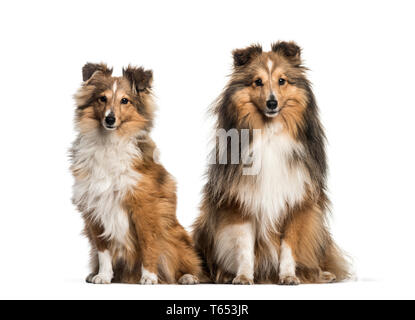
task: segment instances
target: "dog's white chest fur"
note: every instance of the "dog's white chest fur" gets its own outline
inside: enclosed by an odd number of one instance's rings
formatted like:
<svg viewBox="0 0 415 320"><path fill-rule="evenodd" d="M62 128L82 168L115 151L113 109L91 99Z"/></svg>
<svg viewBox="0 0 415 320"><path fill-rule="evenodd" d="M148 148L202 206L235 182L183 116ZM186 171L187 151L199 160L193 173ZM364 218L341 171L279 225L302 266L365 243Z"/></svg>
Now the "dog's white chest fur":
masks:
<svg viewBox="0 0 415 320"><path fill-rule="evenodd" d="M73 189L73 199L75 203L85 208L84 211L91 211L91 217L103 227L104 231L102 236L106 238L115 240L122 244L129 229L129 220L127 214L122 207L122 202L127 192L139 182L140 174L132 169L132 161L141 155L140 151L135 145L133 140L122 139L113 134L109 134L104 136L97 132L93 134L81 135L74 144L73 148L74 152L73 168L83 173L76 180Z"/></svg>
<svg viewBox="0 0 415 320"><path fill-rule="evenodd" d="M263 231L271 227L272 228L282 215L286 212L287 206L292 206L300 202L304 197L309 177L305 168L300 165L296 164L292 161L292 156L294 152L301 153L303 152L302 146L281 130L281 128L278 124L271 127L267 127L262 133L260 141L254 141L252 149L255 157L259 157L258 162L260 167L257 175L246 179L252 183L243 183L238 192L239 200L247 206L251 214L255 215L258 221L263 227Z"/></svg>

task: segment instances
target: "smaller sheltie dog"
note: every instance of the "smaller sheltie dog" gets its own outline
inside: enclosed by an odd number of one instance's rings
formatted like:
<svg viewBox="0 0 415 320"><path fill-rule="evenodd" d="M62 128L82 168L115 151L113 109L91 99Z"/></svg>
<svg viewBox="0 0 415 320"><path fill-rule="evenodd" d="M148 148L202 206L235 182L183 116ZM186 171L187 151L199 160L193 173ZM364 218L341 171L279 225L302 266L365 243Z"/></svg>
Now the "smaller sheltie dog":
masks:
<svg viewBox="0 0 415 320"><path fill-rule="evenodd" d="M212 279L218 283L226 283L231 281L235 284L272 283L291 285L302 283L323 283L343 280L349 276L348 265L343 255L334 242L329 232L326 219L329 201L326 195L326 170L325 137L319 118L317 105L310 84L305 75L306 68L302 64L300 48L294 42L279 42L272 45L272 51L264 53L259 45L233 51L234 69L229 82L214 107L214 113L217 117L217 130L228 133L236 131L241 140L236 142L226 136L222 147L216 148L213 153L217 158L227 154L227 163L216 163L210 166L207 173L208 181L204 188L200 215L194 225L194 239L198 252L203 258ZM244 174L243 157L250 154L258 156L259 166L256 174ZM235 145L240 148L237 161L229 161L230 151ZM247 131L250 143L242 144L243 130Z"/></svg>
<svg viewBox="0 0 415 320"><path fill-rule="evenodd" d="M152 71L131 67L123 69L123 77L112 77L112 70L104 64L88 64L83 67L83 83L75 96L77 106L75 121L78 136L71 149L72 169L75 180L73 191L73 202L83 215L85 226L84 232L91 244L91 257L92 273L86 278L87 282L98 284L105 284L113 282L149 284L164 283L196 284L201 271L199 258L194 250L192 239L178 222L176 216L176 187L174 179L162 166L153 160L155 145L149 136L153 121L154 106L151 91Z"/></svg>

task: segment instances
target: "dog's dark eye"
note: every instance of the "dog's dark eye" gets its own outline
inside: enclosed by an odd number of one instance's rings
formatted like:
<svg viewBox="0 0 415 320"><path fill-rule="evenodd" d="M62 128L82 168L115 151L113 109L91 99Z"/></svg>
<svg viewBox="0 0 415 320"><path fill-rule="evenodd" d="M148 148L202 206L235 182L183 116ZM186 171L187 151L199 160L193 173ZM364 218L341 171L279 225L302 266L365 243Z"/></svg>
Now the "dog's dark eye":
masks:
<svg viewBox="0 0 415 320"><path fill-rule="evenodd" d="M263 84L262 79L258 79L256 80L255 81L255 85L259 87L263 86Z"/></svg>
<svg viewBox="0 0 415 320"><path fill-rule="evenodd" d="M107 103L107 99L106 96L101 96L99 99L100 101L105 103L106 101Z"/></svg>
<svg viewBox="0 0 415 320"><path fill-rule="evenodd" d="M279 85L281 86L285 84L286 82L286 80L282 78L280 78L279 81Z"/></svg>
<svg viewBox="0 0 415 320"><path fill-rule="evenodd" d="M128 104L129 100L125 98L122 98L121 100L121 104Z"/></svg>

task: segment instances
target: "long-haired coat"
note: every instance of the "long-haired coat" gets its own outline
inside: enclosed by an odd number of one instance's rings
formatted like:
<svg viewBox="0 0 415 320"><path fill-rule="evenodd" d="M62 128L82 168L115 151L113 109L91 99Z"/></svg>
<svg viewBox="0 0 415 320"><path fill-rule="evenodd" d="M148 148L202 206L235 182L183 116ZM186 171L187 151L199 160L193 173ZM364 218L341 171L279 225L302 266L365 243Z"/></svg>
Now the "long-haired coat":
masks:
<svg viewBox="0 0 415 320"><path fill-rule="evenodd" d="M144 284L169 283L196 284L200 273L200 261L194 250L192 240L176 219L176 188L174 180L164 167L153 160L155 145L148 135L152 127L154 107L151 90L152 72L139 68L129 67L123 70L123 77L112 77L112 71L105 64L89 64L83 67L83 82L75 97L77 106L75 120L78 136L71 149L72 169L75 180L73 191L73 202L82 213L85 223L85 233L91 244L92 272L87 278L88 282L99 284L114 282L139 283Z"/></svg>
<svg viewBox="0 0 415 320"><path fill-rule="evenodd" d="M220 163L210 166L207 173L208 181L204 188L200 215L194 225L194 240L199 251L213 280L219 283L231 281L235 284L270 283L291 284L339 281L348 277L348 266L328 231L326 217L329 203L326 193L326 171L325 136L319 119L317 106L310 84L305 75L306 68L302 64L299 47L294 42L279 42L272 45L272 52L263 52L261 46L255 45L233 52L234 68L229 82L214 107L214 113L217 117L217 128L229 132L236 129L242 139L243 128L249 132L250 143L243 145L240 141L240 163ZM248 154L259 155L259 171L253 175L244 174L243 156ZM216 149L216 156L229 153L233 143L229 138L224 150ZM259 139L255 140L257 130Z"/></svg>

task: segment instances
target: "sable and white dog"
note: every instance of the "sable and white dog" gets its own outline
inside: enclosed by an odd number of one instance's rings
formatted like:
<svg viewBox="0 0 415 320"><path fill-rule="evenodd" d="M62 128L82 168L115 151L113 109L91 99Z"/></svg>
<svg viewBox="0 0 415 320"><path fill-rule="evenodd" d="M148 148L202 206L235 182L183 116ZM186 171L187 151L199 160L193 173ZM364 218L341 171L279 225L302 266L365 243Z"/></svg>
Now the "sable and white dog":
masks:
<svg viewBox="0 0 415 320"><path fill-rule="evenodd" d="M85 223L85 234L91 242L92 273L87 278L88 282L99 284L119 282L148 284L165 283L196 284L201 270L199 258L194 250L192 240L176 219L176 188L174 180L164 168L153 160L155 145L149 136L153 121L154 106L151 92L152 72L139 68L129 67L123 70L123 77L112 77L112 70L103 64L88 64L83 67L83 83L75 96L77 106L75 121L78 136L71 149L72 169L75 180L73 191L73 202L82 213Z"/></svg>
<svg viewBox="0 0 415 320"><path fill-rule="evenodd" d="M230 162L229 155L235 141L230 140L215 151L217 156L228 154L228 162L211 165L207 173L208 181L204 188L200 215L194 226L194 238L197 250L204 259L212 279L219 283L231 281L235 284L276 283L293 285L302 282L315 283L339 281L348 277L348 266L342 254L332 239L327 226L326 217L329 202L326 193L326 173L325 136L319 119L317 106L310 84L305 75L306 68L302 65L300 48L294 42L279 42L272 45L272 52L263 52L261 46L255 45L233 52L234 68L229 82L214 107L214 113L217 117L217 129L227 132L236 131L242 139L244 129L252 139L246 144L235 142L240 146L239 163ZM259 161L257 174L245 175L243 157L252 153Z"/></svg>

